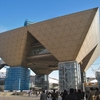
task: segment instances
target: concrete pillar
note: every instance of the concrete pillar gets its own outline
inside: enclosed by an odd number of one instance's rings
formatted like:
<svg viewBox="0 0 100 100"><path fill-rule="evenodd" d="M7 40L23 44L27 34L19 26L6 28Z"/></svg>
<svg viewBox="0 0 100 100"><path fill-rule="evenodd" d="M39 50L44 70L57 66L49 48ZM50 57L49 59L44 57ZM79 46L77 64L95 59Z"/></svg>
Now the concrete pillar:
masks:
<svg viewBox="0 0 100 100"><path fill-rule="evenodd" d="M82 86L82 90L86 91L85 90L84 83L86 83L86 72L82 71L81 72L81 78Z"/></svg>
<svg viewBox="0 0 100 100"><path fill-rule="evenodd" d="M83 71L81 71L81 79L82 83L86 82L86 73Z"/></svg>
<svg viewBox="0 0 100 100"><path fill-rule="evenodd" d="M60 62L58 63L59 75L59 87L61 91L65 89L68 90L71 88L77 89L81 89L81 76L80 65L75 61L68 61L64 62Z"/></svg>
<svg viewBox="0 0 100 100"><path fill-rule="evenodd" d="M100 70L96 71L95 76L96 74L96 78L98 82L98 87L100 90L100 71L98 71Z"/></svg>
<svg viewBox="0 0 100 100"><path fill-rule="evenodd" d="M49 86L48 75L36 75L35 78L35 86L39 87L43 89L48 90Z"/></svg>

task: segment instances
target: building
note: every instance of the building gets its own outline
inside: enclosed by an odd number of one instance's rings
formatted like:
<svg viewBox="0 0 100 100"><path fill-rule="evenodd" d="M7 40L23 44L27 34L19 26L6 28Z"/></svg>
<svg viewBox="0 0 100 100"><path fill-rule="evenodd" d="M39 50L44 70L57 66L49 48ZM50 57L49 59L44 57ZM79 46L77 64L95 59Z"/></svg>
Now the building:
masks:
<svg viewBox="0 0 100 100"><path fill-rule="evenodd" d="M59 80L54 78L49 77L48 80L48 86L49 84L48 88L49 90L54 89L60 90L59 89ZM46 88L44 87L45 85L43 87L38 85L35 81L36 81L35 78L37 77L33 76L30 76L30 88L35 89L33 90L37 90L41 89L39 90Z"/></svg>
<svg viewBox="0 0 100 100"><path fill-rule="evenodd" d="M16 90L20 91L21 89L21 91L24 90L29 90L29 86L30 76L30 70L28 68L24 68L19 66L20 67L15 67L7 68L6 76L5 81L5 88L3 89L11 91Z"/></svg>
<svg viewBox="0 0 100 100"><path fill-rule="evenodd" d="M0 91L3 91L4 89L5 80L6 74L6 68L5 70L4 68L0 70Z"/></svg>
<svg viewBox="0 0 100 100"><path fill-rule="evenodd" d="M0 56L4 61L6 64L12 67L23 66L21 67L29 68L34 71L37 76L41 76L40 78L41 80L41 77L46 75L48 76L53 70L57 70L60 66L59 67L59 63L62 63L66 65L66 62L76 62L76 64L79 64L81 72L81 78L84 77L82 73L84 73L98 57L100 54L100 42L99 23L99 9L97 8L87 10L71 14L62 16L55 18L39 22L28 25L2 33L0 35ZM81 84L83 84L84 81L81 80ZM67 70L67 68L69 66L65 66ZM47 81L47 85L48 87L48 83ZM67 83L64 83L67 85L68 81Z"/></svg>
<svg viewBox="0 0 100 100"><path fill-rule="evenodd" d="M75 62L70 61L68 62L67 60L66 64L64 61L64 63L62 62L58 64L59 68L59 79L60 89L62 92L65 88L68 92L70 89L71 88L79 89L82 88L81 79L81 75L80 66L77 62L73 61Z"/></svg>
<svg viewBox="0 0 100 100"><path fill-rule="evenodd" d="M29 87L32 88L36 87L35 86L35 76L32 76L31 74L30 79L30 83Z"/></svg>
<svg viewBox="0 0 100 100"><path fill-rule="evenodd" d="M49 77L49 88L50 90L55 89L59 90L59 80L54 78Z"/></svg>
<svg viewBox="0 0 100 100"><path fill-rule="evenodd" d="M87 77L87 81L88 82L84 83L85 89L87 91L89 91L92 86L94 90L95 89L98 87L98 82L96 78L94 77Z"/></svg>

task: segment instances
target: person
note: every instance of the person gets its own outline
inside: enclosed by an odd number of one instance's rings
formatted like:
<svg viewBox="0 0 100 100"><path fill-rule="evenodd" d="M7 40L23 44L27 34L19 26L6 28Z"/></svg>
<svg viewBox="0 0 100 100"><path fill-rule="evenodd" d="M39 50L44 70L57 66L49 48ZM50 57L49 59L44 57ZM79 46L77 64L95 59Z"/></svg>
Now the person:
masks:
<svg viewBox="0 0 100 100"><path fill-rule="evenodd" d="M100 92L98 88L94 89L96 90L95 93L95 100L100 100Z"/></svg>
<svg viewBox="0 0 100 100"><path fill-rule="evenodd" d="M40 100L47 100L47 95L46 95L44 90L43 90L40 96Z"/></svg>
<svg viewBox="0 0 100 100"><path fill-rule="evenodd" d="M83 94L79 88L78 91L76 95L77 95L78 99L79 100L85 100L83 98Z"/></svg>
<svg viewBox="0 0 100 100"><path fill-rule="evenodd" d="M75 95L73 87L72 89L71 87L69 95L66 95L64 100L78 100L78 97Z"/></svg>
<svg viewBox="0 0 100 100"><path fill-rule="evenodd" d="M56 100L57 98L57 94L55 93L55 89L54 89L52 94L51 95L52 100Z"/></svg>
<svg viewBox="0 0 100 100"><path fill-rule="evenodd" d="M95 92L94 92L92 87L91 86L90 90L87 100L94 100Z"/></svg>
<svg viewBox="0 0 100 100"><path fill-rule="evenodd" d="M38 91L36 89L35 94L36 92L36 98L38 95Z"/></svg>
<svg viewBox="0 0 100 100"><path fill-rule="evenodd" d="M31 96L32 92L32 90L31 90L28 92L28 96Z"/></svg>
<svg viewBox="0 0 100 100"><path fill-rule="evenodd" d="M62 94L62 100L64 100L65 96L68 95L67 91L65 89L64 92Z"/></svg>
<svg viewBox="0 0 100 100"><path fill-rule="evenodd" d="M86 100L88 100L89 91L86 91Z"/></svg>

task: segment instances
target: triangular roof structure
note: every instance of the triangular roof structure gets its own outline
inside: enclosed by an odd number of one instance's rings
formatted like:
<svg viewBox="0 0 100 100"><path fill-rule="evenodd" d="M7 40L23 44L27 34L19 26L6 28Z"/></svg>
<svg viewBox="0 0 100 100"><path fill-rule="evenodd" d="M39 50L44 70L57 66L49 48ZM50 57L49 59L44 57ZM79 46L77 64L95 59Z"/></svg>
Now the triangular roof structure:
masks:
<svg viewBox="0 0 100 100"><path fill-rule="evenodd" d="M76 61L81 64L81 69L86 71L92 63L96 60L100 53L100 48L99 41L100 43L99 24L99 13L98 8L94 8L88 10L71 14L51 19L36 23L26 26L12 30L0 34L0 57L10 66L19 66L30 67L35 73L40 74L45 74L43 73L49 74L52 70L57 69L57 66L58 62L67 61ZM35 44L39 44L49 51L49 54L39 55L29 56L31 49L32 51L32 46L37 45ZM82 63L83 61L83 65Z"/></svg>

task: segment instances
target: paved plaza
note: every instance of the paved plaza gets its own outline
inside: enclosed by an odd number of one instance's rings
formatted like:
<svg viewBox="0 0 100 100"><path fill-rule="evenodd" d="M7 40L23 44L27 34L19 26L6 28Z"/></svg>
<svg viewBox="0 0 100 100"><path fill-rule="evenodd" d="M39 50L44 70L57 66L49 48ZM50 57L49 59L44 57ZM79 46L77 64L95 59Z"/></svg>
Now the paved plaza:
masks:
<svg viewBox="0 0 100 100"><path fill-rule="evenodd" d="M0 96L0 100L40 100L40 97L30 96L32 97L24 96ZM53 100L50 98L48 99L46 100ZM58 100L63 100L60 98L58 98Z"/></svg>
<svg viewBox="0 0 100 100"><path fill-rule="evenodd" d="M30 97L27 95L18 96L14 95L0 95L0 100L39 100L40 99L39 95L37 98L35 95L30 96Z"/></svg>
<svg viewBox="0 0 100 100"><path fill-rule="evenodd" d="M0 96L0 100L39 100L39 97L35 98L37 97L30 97L18 96Z"/></svg>
<svg viewBox="0 0 100 100"><path fill-rule="evenodd" d="M7 93L3 92L1 93L0 91L0 100L40 100L40 96L32 95L31 96L25 95L18 96L16 95L11 95L11 93ZM58 100L62 100L60 96L58 99ZM48 99L46 100L53 100L50 98Z"/></svg>

